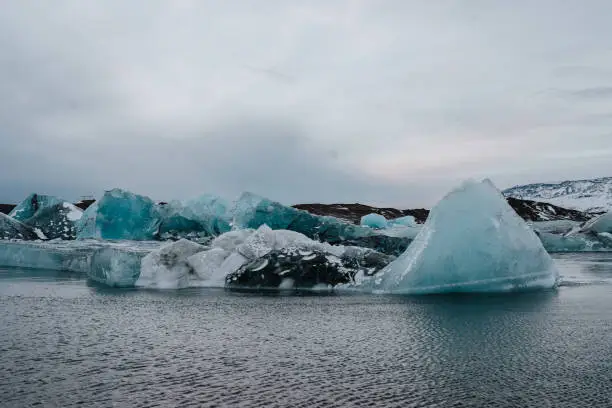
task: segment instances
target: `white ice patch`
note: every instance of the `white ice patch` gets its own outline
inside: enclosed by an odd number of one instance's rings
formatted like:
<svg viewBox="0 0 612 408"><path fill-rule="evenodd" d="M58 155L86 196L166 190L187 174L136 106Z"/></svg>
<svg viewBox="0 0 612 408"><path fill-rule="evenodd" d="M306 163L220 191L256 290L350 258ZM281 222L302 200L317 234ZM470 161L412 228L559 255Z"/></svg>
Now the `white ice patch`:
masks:
<svg viewBox="0 0 612 408"><path fill-rule="evenodd" d="M290 278L284 278L278 287L279 289L284 290L288 290L293 288L295 283L294 279Z"/></svg>
<svg viewBox="0 0 612 408"><path fill-rule="evenodd" d="M77 221L81 219L83 215L83 211L74 205L70 203L66 202L64 202L62 206L68 210L67 216L68 220L73 222Z"/></svg>
<svg viewBox="0 0 612 408"><path fill-rule="evenodd" d="M42 240L46 240L47 238L41 229L37 228L34 228L34 231L38 238Z"/></svg>
<svg viewBox="0 0 612 408"><path fill-rule="evenodd" d="M206 251L200 252L187 258L187 262L197 275L200 280L210 280L216 270L220 268L223 263L230 254L231 253L221 248L213 248Z"/></svg>
<svg viewBox="0 0 612 408"><path fill-rule="evenodd" d="M254 269L251 270L254 272L256 272L262 270L266 267L267 267L269 263L270 262L266 259L265 258L261 265Z"/></svg>
<svg viewBox="0 0 612 408"><path fill-rule="evenodd" d="M203 246L185 239L181 239L152 252L142 259L140 276L135 285L149 288L168 289L184 288L189 286L189 275L192 270L187 261L188 258L199 252L206 250Z"/></svg>

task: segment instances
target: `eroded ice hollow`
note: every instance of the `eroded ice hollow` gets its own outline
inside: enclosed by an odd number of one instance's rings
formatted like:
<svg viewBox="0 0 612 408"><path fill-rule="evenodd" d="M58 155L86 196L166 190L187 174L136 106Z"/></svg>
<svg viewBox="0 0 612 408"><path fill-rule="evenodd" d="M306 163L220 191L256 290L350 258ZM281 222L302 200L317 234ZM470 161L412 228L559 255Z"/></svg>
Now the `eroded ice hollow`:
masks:
<svg viewBox="0 0 612 408"><path fill-rule="evenodd" d="M502 292L553 288L558 280L558 272L551 258L534 232L507 203L503 196L488 179L481 182L468 181L444 197L431 212L422 230L402 255L376 275L373 289L378 292L405 294L428 294L458 292Z"/></svg>

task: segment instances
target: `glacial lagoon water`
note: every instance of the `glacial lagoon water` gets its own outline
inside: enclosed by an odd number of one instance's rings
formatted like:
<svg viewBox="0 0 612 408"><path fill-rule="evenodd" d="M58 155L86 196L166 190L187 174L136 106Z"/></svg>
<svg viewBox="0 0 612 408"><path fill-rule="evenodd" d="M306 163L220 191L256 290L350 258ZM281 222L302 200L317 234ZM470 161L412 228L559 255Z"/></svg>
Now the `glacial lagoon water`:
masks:
<svg viewBox="0 0 612 408"><path fill-rule="evenodd" d="M347 292L309 293L241 292L198 288L170 291L105 288L85 280L82 275L40 270L0 269L0 406L85 407L259 406L308 407L328 406L441 407L611 407L612 399L612 254L583 253L554 255L562 276L562 285L555 291L505 295L389 296Z"/></svg>

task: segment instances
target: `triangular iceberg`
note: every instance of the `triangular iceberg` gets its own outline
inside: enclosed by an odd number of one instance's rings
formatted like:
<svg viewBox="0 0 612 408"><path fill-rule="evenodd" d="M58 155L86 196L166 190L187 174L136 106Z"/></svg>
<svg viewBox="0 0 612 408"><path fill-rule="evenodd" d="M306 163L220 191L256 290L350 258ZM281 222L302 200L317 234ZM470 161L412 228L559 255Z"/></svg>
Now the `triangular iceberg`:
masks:
<svg viewBox="0 0 612 408"><path fill-rule="evenodd" d="M422 230L404 253L380 272L375 279L375 287L378 291L405 294L420 294L462 292L502 292L555 287L558 277L558 272L551 258L536 235L508 204L501 194L488 179L482 182L468 181L442 199L432 211Z"/></svg>

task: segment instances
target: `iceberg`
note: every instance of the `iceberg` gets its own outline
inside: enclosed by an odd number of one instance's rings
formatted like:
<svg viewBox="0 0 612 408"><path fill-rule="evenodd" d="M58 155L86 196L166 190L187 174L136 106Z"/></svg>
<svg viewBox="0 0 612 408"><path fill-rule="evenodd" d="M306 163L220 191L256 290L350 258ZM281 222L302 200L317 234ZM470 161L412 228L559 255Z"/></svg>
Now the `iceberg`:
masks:
<svg viewBox="0 0 612 408"><path fill-rule="evenodd" d="M0 240L18 239L23 240L32 240L37 239L44 238L42 235L38 236L34 230L30 227L22 223L17 220L12 218L5 214L0 213Z"/></svg>
<svg viewBox="0 0 612 408"><path fill-rule="evenodd" d="M501 194L488 179L482 182L468 181L442 199L431 212L422 230L404 253L375 276L374 290L380 292L406 294L426 294L456 292L499 292L551 288L555 286L558 278L558 272L551 258L534 232L512 209Z"/></svg>
<svg viewBox="0 0 612 408"><path fill-rule="evenodd" d="M312 240L301 234L285 230L273 230L265 225L256 230L231 231L216 238L208 248L184 239L164 246L143 256L138 277L133 262L125 268L124 276L107 273L99 280L129 286L131 282L140 287L163 289L197 286L256 288L264 287L269 288L311 288L320 284L333 286L338 284L351 282L356 273L360 272L369 276L388 264L394 258L366 248L336 246ZM257 268L265 263L268 267L260 269Z"/></svg>
<svg viewBox="0 0 612 408"><path fill-rule="evenodd" d="M153 251L144 257L139 265L139 275L135 285L149 288L166 289L174 289L189 287L190 276L195 273L187 261L188 258L196 254L205 250L205 247L194 242L184 239L180 240L164 246L159 249Z"/></svg>
<svg viewBox="0 0 612 408"><path fill-rule="evenodd" d="M408 237L401 234L386 234L383 230L377 231L370 228L346 223L334 217L314 215L308 212L285 206L277 202L247 192L242 195L231 210L233 217L233 227L256 229L265 224L274 230L291 230L302 234L311 239L323 241L331 244L366 247L381 252L393 255L400 255L412 240Z"/></svg>
<svg viewBox="0 0 612 408"><path fill-rule="evenodd" d="M77 224L77 239L93 238L111 240L152 240L157 238L161 218L157 206L150 198L119 189L115 189L105 192L102 198L87 209Z"/></svg>
<svg viewBox="0 0 612 408"><path fill-rule="evenodd" d="M376 229L382 229L387 228L388 224L386 218L380 214L372 213L361 217L360 224L362 226L368 227Z"/></svg>
<svg viewBox="0 0 612 408"><path fill-rule="evenodd" d="M10 214L15 219L33 228L39 239L58 239L71 240L76 238L76 224L83 214L82 210L71 204L56 197L36 194L32 194L19 204L13 210Z"/></svg>

